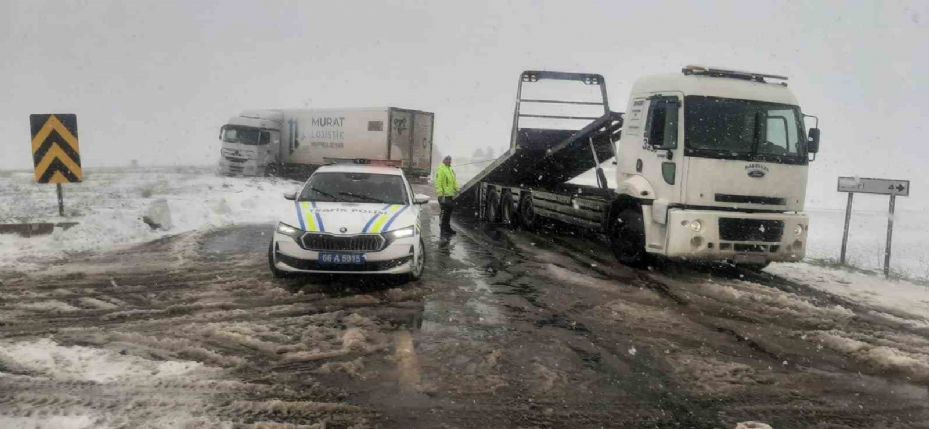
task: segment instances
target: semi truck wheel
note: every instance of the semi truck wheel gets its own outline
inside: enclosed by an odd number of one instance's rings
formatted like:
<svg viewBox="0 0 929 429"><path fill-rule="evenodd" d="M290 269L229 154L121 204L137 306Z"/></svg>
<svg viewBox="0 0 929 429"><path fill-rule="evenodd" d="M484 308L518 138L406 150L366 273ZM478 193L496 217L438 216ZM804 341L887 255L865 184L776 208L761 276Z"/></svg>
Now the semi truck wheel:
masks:
<svg viewBox="0 0 929 429"><path fill-rule="evenodd" d="M516 218L514 215L513 202L513 198L511 193L509 190L505 190L500 200L500 214L501 222L511 227L515 225Z"/></svg>
<svg viewBox="0 0 929 429"><path fill-rule="evenodd" d="M645 249L645 240L644 225L641 210L630 208L621 211L616 219L610 234L611 247L616 258L622 263L629 266L640 267L647 262L647 253Z"/></svg>
<svg viewBox="0 0 929 429"><path fill-rule="evenodd" d="M500 199L499 195L496 190L492 189L487 193L485 201L485 208L484 212L486 221L492 223L499 222L500 203Z"/></svg>
<svg viewBox="0 0 929 429"><path fill-rule="evenodd" d="M265 167L264 176L267 177L278 177L280 174L278 166L275 164L269 164Z"/></svg>
<svg viewBox="0 0 929 429"><path fill-rule="evenodd" d="M538 226L538 218L534 210L531 195L525 195L521 200L519 207L519 219L521 224L525 229L530 230L536 229Z"/></svg>

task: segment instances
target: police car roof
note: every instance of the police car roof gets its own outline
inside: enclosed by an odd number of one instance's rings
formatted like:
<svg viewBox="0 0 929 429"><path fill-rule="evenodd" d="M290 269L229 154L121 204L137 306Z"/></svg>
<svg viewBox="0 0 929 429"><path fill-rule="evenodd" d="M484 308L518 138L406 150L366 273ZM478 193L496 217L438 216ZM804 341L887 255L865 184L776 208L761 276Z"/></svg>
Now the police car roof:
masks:
<svg viewBox="0 0 929 429"><path fill-rule="evenodd" d="M351 172L376 174L395 175L403 175L401 168L375 165L353 164L333 164L319 167L316 171L320 173L327 172Z"/></svg>

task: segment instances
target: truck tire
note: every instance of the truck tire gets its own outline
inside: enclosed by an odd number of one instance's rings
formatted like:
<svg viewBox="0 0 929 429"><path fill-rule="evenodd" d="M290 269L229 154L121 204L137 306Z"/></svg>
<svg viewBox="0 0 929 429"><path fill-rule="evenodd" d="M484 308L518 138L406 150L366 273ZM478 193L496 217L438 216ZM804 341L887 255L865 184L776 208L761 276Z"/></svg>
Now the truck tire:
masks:
<svg viewBox="0 0 929 429"><path fill-rule="evenodd" d="M516 220L516 216L514 215L513 200L512 194L509 190L505 190L500 200L500 218L502 223L510 227L515 226Z"/></svg>
<svg viewBox="0 0 929 429"><path fill-rule="evenodd" d="M499 195L495 189L488 190L485 200L485 206L484 210L485 220L491 223L495 223L499 221L500 205L500 199Z"/></svg>
<svg viewBox="0 0 929 429"><path fill-rule="evenodd" d="M521 200L519 207L519 220L521 225L528 230L533 230L537 228L539 220L533 206L531 195L526 194Z"/></svg>
<svg viewBox="0 0 929 429"><path fill-rule="evenodd" d="M613 252L618 261L626 265L638 268L644 266L648 258L648 254L645 249L645 239L644 224L641 209L635 208L628 208L621 211L615 220L610 232L610 241Z"/></svg>
<svg viewBox="0 0 929 429"><path fill-rule="evenodd" d="M264 174L265 177L278 177L280 174L277 164L273 164L269 164L265 167Z"/></svg>
<svg viewBox="0 0 929 429"><path fill-rule="evenodd" d="M274 278L285 278L289 277L290 273L280 270L276 268L274 259L273 238L269 244L268 251L268 257L269 267L272 274Z"/></svg>

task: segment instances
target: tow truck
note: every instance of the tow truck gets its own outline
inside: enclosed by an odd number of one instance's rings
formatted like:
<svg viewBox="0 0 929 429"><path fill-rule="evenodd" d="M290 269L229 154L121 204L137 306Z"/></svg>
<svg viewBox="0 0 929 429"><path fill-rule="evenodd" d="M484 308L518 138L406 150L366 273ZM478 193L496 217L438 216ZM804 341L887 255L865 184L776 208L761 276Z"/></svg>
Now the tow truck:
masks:
<svg viewBox="0 0 929 429"><path fill-rule="evenodd" d="M460 202L475 205L483 221L536 229L543 223L561 222L607 237L618 261L639 267L656 256L687 260L726 261L760 270L772 261L798 261L804 257L809 221L803 211L809 164L819 149L820 134L817 118L803 113L784 76L689 65L678 73L644 76L634 83L624 113L611 111L603 75L549 71L524 71L519 78L509 149L462 187ZM558 98L531 98L524 95L525 87L555 81L598 90L596 99ZM538 107L603 109L598 116L540 113ZM612 159L615 166L615 185L610 187L602 166ZM571 180L594 169L596 185L579 184ZM814 118L816 124L807 131L804 119ZM561 124L573 121L584 126L567 127ZM542 125L524 126L529 118Z"/></svg>

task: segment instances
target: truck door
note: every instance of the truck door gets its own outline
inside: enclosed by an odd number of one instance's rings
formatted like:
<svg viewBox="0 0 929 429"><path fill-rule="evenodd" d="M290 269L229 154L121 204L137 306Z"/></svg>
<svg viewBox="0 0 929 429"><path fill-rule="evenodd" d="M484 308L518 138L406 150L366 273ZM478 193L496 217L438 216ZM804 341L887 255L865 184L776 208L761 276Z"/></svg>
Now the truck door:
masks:
<svg viewBox="0 0 929 429"><path fill-rule="evenodd" d="M390 130L388 154L388 159L393 160L402 160L404 169L410 168L411 160L411 151L413 140L413 134L412 130L413 116L412 112L392 108L390 116Z"/></svg>
<svg viewBox="0 0 929 429"><path fill-rule="evenodd" d="M422 112L413 112L411 155L410 156L411 160L409 168L414 175L421 175L428 176L431 166L433 127L433 121L434 117L432 113Z"/></svg>
<svg viewBox="0 0 929 429"><path fill-rule="evenodd" d="M648 98L646 122L642 140L641 162L637 162L636 168L649 182L653 187L656 194L654 197L656 206L666 208L669 203L678 201L680 196L682 180L683 153L680 141L683 136L681 118L681 106L682 98L675 94L662 93ZM655 214L663 218L663 210ZM663 224L663 219L655 220Z"/></svg>

